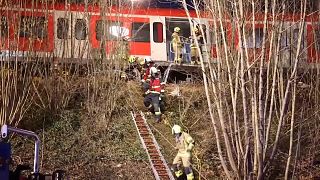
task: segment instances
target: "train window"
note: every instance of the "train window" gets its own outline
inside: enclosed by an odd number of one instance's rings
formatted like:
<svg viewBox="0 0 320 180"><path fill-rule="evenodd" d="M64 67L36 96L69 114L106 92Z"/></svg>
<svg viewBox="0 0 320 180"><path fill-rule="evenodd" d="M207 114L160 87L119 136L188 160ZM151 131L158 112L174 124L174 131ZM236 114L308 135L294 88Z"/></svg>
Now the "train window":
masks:
<svg viewBox="0 0 320 180"><path fill-rule="evenodd" d="M60 39L67 39L68 35L69 25L69 19L65 18L58 18L57 25L57 38Z"/></svg>
<svg viewBox="0 0 320 180"><path fill-rule="evenodd" d="M77 19L75 25L75 38L78 40L85 40L87 36L87 29L86 20L82 19Z"/></svg>
<svg viewBox="0 0 320 180"><path fill-rule="evenodd" d="M287 32L286 31L280 34L280 43L281 47L287 47L289 44L289 40L290 40L287 35Z"/></svg>
<svg viewBox="0 0 320 180"><path fill-rule="evenodd" d="M1 34L0 33L1 37L7 37L8 33L8 25L7 18L3 16L1 18L0 30Z"/></svg>
<svg viewBox="0 0 320 180"><path fill-rule="evenodd" d="M253 38L253 35L252 30L248 33L247 38L245 44L245 46L243 47L250 48L260 48L262 47L263 37L263 28L257 28L253 29L255 30L255 38Z"/></svg>
<svg viewBox="0 0 320 180"><path fill-rule="evenodd" d="M149 23L145 23L136 22L132 23L132 40L136 42L150 42L150 25Z"/></svg>
<svg viewBox="0 0 320 180"><path fill-rule="evenodd" d="M307 1L307 7L306 9L308 13L310 13L317 12L320 8L320 0L310 0L312 1Z"/></svg>
<svg viewBox="0 0 320 180"><path fill-rule="evenodd" d="M45 17L36 17L26 16L22 16L20 20L20 30L19 35L20 37L29 38L38 38L43 39L47 37L47 22Z"/></svg>
<svg viewBox="0 0 320 180"><path fill-rule="evenodd" d="M319 30L315 30L315 46L317 51L320 51L320 30L318 29Z"/></svg>
<svg viewBox="0 0 320 180"><path fill-rule="evenodd" d="M104 21L100 20L99 19L96 23L96 30L95 28L96 34L96 39L99 41L103 40L101 39L105 39L107 38L102 36L106 36L106 27L104 25Z"/></svg>
<svg viewBox="0 0 320 180"><path fill-rule="evenodd" d="M293 30L293 34L292 38L293 42L292 43L295 48L299 47L298 46L299 33L299 29L295 29ZM303 34L305 33L302 33L301 45L300 48L301 46L300 52L304 47L304 36Z"/></svg>
<svg viewBox="0 0 320 180"><path fill-rule="evenodd" d="M120 37L124 37L129 35L129 31L128 28L123 27L123 26L122 22L116 21L108 21L98 20L96 23L96 39L99 41L104 40L116 40L120 38Z"/></svg>
<svg viewBox="0 0 320 180"><path fill-rule="evenodd" d="M157 43L162 43L163 41L163 24L159 22L155 22L154 24L153 22L153 41Z"/></svg>

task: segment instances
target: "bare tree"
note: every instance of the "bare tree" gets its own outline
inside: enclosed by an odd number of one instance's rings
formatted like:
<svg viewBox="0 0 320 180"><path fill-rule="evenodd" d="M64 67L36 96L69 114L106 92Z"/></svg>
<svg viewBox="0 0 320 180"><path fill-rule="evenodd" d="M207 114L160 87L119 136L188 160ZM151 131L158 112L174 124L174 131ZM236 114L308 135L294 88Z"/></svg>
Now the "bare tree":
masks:
<svg viewBox="0 0 320 180"><path fill-rule="evenodd" d="M203 16L202 12L197 5L201 2L194 0L193 4L199 18L208 18L213 41L207 39L204 47L197 46L200 54L200 48L211 47L216 48L216 64L211 60L206 68L201 57L201 63L208 105L220 161L225 173L229 179L263 179L270 170L276 156L278 156L280 139L284 135L284 131L290 130L288 154L285 171L285 178L289 179L291 164L297 160L293 156L293 145L296 135L295 127L297 120L295 122L298 73L298 69L308 71L305 65L305 47L301 45L305 43L305 33L308 1L303 0L293 5L286 1L260 1L256 0L248 1L232 1L208 0L204 2L204 11L209 12L209 16ZM287 20L287 16L298 17L298 22ZM182 1L184 9L188 14L187 1ZM290 119L289 128L285 125L288 118ZM284 55L291 55L288 57L284 58ZM293 31L298 32L293 35ZM191 25L191 17L189 16Z"/></svg>

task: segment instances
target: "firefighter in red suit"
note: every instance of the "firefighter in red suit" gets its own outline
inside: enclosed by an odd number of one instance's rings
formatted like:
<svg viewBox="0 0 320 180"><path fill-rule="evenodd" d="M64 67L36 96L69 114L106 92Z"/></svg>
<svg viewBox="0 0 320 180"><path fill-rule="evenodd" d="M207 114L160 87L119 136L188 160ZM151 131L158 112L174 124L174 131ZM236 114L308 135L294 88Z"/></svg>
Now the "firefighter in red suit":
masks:
<svg viewBox="0 0 320 180"><path fill-rule="evenodd" d="M164 89L164 85L161 81L160 77L160 73L157 68L153 67L151 67L150 70L150 74L151 76L149 84L149 88L145 93L146 95L144 101L144 105L152 112L154 112L156 118L156 122L160 122L161 120L161 114L160 102L162 97L163 99Z"/></svg>
<svg viewBox="0 0 320 180"><path fill-rule="evenodd" d="M149 84L151 75L150 72L151 67L153 67L154 63L150 57L146 57L144 60L145 64L145 70L143 75L142 80L143 89L144 93L149 89Z"/></svg>

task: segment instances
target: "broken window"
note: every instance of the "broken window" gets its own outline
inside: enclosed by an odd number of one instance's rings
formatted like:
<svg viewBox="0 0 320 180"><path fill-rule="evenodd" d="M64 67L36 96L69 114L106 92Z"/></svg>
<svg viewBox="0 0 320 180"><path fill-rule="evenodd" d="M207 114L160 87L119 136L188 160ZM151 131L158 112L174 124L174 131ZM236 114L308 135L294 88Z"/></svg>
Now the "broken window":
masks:
<svg viewBox="0 0 320 180"><path fill-rule="evenodd" d="M122 22L116 21L112 21L98 20L96 23L96 38L98 41L105 40L116 40L118 39L129 35L129 31L128 28L124 27L123 28Z"/></svg>
<svg viewBox="0 0 320 180"><path fill-rule="evenodd" d="M150 24L148 23L135 22L133 23L132 24L132 40L135 42L150 42Z"/></svg>
<svg viewBox="0 0 320 180"><path fill-rule="evenodd" d="M75 25L75 38L78 40L85 40L87 36L87 29L86 20L82 19L77 19Z"/></svg>
<svg viewBox="0 0 320 180"><path fill-rule="evenodd" d="M69 26L69 19L65 18L58 18L57 23L57 38L60 39L66 39L68 38Z"/></svg>

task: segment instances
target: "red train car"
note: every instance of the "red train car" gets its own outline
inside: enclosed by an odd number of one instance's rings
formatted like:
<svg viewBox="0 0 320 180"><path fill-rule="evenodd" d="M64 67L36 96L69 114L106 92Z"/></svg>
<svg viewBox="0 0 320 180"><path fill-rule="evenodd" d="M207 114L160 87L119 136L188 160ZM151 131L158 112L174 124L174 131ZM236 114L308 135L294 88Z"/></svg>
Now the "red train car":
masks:
<svg viewBox="0 0 320 180"><path fill-rule="evenodd" d="M1 27L0 40L1 56L15 56L28 57L28 55L51 58L57 61L81 61L95 58L95 54L103 52L108 55L119 41L114 41L125 38L129 39L128 43L130 55L142 57L148 56L156 61L167 62L172 61L173 55L170 44L172 31L178 25L182 30L182 36L186 43L184 50L184 61L190 62L190 51L187 40L191 34L191 27L200 24L205 28L205 35L208 43L206 48L209 52L204 51L204 59L208 61L216 58L216 43L214 39L212 26L213 20L205 17L197 18L196 13L191 10L190 15L192 19L192 25L190 25L187 15L183 9L141 8L127 8L117 7L109 8L105 11L100 7L92 5L62 4L24 4L18 3L9 7L4 7L0 8L1 18ZM320 51L320 31L319 18L318 14L313 14L306 18L301 46L302 51L300 57L304 63L311 64L319 63L320 59L319 55ZM284 25L287 28L282 32L281 43L281 61L283 65L289 66L293 61L293 56L297 48L297 35L299 29L297 21L300 19L299 15L286 15ZM226 18L225 27L227 31L227 40L232 43L238 48L246 47L252 55L255 51L257 55L262 51L263 27L263 16L258 14L254 28L255 36L249 35L246 42L242 45L239 44L237 29L232 28L233 21ZM281 20L279 15L275 23L279 24ZM268 55L269 45L267 45L266 53ZM267 61L269 56L266 56Z"/></svg>
<svg viewBox="0 0 320 180"><path fill-rule="evenodd" d="M88 6L72 4L71 5L59 4L49 4L51 5L40 4L32 5L28 4L23 7L5 7L1 8L1 46L2 56L11 56L10 51L15 51L16 56L25 56L27 53L39 56L49 56L59 61L80 60L92 59L94 52L100 52L102 47L107 55L112 50L117 40L125 38L129 39L129 51L130 55L142 57L148 56L157 61L169 61L171 57L170 46L171 35L174 27L179 26L182 30L182 35L187 39L190 35L190 26L186 14L183 10L175 9L160 9L154 8L144 9L110 8L106 13L97 6ZM196 18L195 12L191 12L191 17ZM201 23L207 23L206 19L200 19ZM198 20L193 20L195 25L199 23Z"/></svg>

